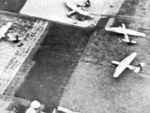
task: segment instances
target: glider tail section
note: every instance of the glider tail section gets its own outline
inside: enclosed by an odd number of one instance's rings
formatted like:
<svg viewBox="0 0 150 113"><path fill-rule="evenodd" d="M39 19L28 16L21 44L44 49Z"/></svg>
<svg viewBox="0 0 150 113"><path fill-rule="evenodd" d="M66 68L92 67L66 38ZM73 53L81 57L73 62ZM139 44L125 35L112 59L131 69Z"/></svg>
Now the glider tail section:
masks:
<svg viewBox="0 0 150 113"><path fill-rule="evenodd" d="M138 66L134 66L128 65L127 67L131 70L132 70L137 73L140 71L142 71L145 64L146 63L140 62L142 63L138 64Z"/></svg>

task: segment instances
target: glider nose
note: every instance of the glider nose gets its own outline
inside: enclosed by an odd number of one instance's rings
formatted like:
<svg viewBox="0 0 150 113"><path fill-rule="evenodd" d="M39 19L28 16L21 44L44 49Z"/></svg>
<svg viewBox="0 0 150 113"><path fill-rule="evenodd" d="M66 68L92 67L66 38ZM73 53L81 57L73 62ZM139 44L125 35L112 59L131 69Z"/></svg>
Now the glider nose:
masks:
<svg viewBox="0 0 150 113"><path fill-rule="evenodd" d="M107 31L111 30L107 27L105 27L105 30Z"/></svg>

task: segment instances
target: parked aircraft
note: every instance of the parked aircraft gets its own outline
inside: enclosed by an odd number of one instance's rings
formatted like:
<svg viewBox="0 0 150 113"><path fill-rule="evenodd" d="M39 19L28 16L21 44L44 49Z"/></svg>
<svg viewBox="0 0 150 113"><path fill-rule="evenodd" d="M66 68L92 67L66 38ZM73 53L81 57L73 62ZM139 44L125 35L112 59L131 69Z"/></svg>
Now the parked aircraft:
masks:
<svg viewBox="0 0 150 113"><path fill-rule="evenodd" d="M18 43L20 40L21 42L21 40L18 35L14 36L10 34L7 34L7 36L6 40L11 42Z"/></svg>
<svg viewBox="0 0 150 113"><path fill-rule="evenodd" d="M4 36L5 38L5 34L11 26L12 24L13 23L9 22L8 23L0 28L0 38L1 40Z"/></svg>
<svg viewBox="0 0 150 113"><path fill-rule="evenodd" d="M128 35L138 36L142 37L146 37L146 34L132 30L128 29L126 29L125 24L122 24L122 28L121 26L119 27L105 27L105 30L118 33L123 34L124 34L124 39L122 39L122 41L133 44L136 44L136 42L128 38L130 37Z"/></svg>
<svg viewBox="0 0 150 113"><path fill-rule="evenodd" d="M71 17L75 14L79 14L77 15L82 16L82 20L81 18L82 21L86 19L87 18L93 18L94 16L88 12L83 9L84 8L78 7L70 2L65 2L66 6L70 9L71 9L71 13L70 11L67 15L69 17Z"/></svg>
<svg viewBox="0 0 150 113"><path fill-rule="evenodd" d="M142 69L145 64L144 62L143 64L143 62L138 65L139 66L133 66L129 64L133 61L137 54L138 53L134 52L125 58L120 62L116 61L112 61L112 64L117 65L117 67L113 75L113 77L117 78L117 76L118 78L120 74L127 68L131 70L132 70L137 73L142 70Z"/></svg>

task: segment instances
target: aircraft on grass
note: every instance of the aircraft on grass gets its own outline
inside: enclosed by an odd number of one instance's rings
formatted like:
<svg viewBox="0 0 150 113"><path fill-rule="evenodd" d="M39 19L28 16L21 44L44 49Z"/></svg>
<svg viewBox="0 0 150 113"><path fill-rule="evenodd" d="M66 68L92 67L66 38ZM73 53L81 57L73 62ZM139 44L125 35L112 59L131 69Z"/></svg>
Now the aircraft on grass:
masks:
<svg viewBox="0 0 150 113"><path fill-rule="evenodd" d="M3 39L7 41L14 42L19 42L20 40L17 34L15 37L12 35L8 33L6 36L6 33L11 26L12 24L13 23L9 22L8 23L0 28L0 39Z"/></svg>
<svg viewBox="0 0 150 113"><path fill-rule="evenodd" d="M4 38L5 36L5 34L11 26L12 24L13 23L9 22L8 23L0 28L0 39Z"/></svg>
<svg viewBox="0 0 150 113"><path fill-rule="evenodd" d="M82 21L86 19L87 18L93 18L94 16L88 12L83 9L84 8L78 7L70 2L65 2L66 6L72 11L67 14L68 17L72 17L73 18L72 16L76 14L77 14L83 18L80 19L78 19Z"/></svg>
<svg viewBox="0 0 150 113"><path fill-rule="evenodd" d="M137 42L130 39L129 38L128 34L129 35L135 36L146 37L146 34L132 30L128 29L126 29L125 24L121 24L123 25L119 27L105 27L105 30L117 33L124 34L124 39L121 40L127 43L133 44L137 44Z"/></svg>
<svg viewBox="0 0 150 113"><path fill-rule="evenodd" d="M141 62L138 66L133 66L129 64L133 61L137 54L138 53L134 52L125 58L120 62L116 61L112 61L112 64L117 65L117 67L113 75L113 77L117 78L117 76L118 78L120 74L127 68L131 70L132 70L137 73L142 70L145 64L146 63Z"/></svg>

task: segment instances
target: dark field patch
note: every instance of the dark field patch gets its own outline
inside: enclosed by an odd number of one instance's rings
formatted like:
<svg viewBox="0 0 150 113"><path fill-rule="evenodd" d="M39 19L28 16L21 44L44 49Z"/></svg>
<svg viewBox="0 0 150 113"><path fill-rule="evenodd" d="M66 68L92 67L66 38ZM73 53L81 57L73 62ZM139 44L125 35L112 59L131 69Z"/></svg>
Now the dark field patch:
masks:
<svg viewBox="0 0 150 113"><path fill-rule="evenodd" d="M59 101L66 86L72 74L85 47L93 31L89 30L90 31L77 28L53 24L49 31L48 35L47 36L41 45L41 46L33 58L36 62L35 66L32 68L27 77L26 80L21 86L17 92L15 96L30 100L38 100L43 103L50 106L58 105Z"/></svg>
<svg viewBox="0 0 150 113"><path fill-rule="evenodd" d="M55 24L53 24L49 31L49 32L46 38L45 39L42 44L42 49L45 50L49 50L49 51L57 53L62 54L73 57L79 58L81 55L90 37L90 36L93 32L93 30L86 30L73 27L61 25Z"/></svg>
<svg viewBox="0 0 150 113"><path fill-rule="evenodd" d="M54 106L52 105L58 104L59 100L68 81L71 76L72 72L76 66L77 60L61 55L56 55L58 54L51 53L47 50L45 51L38 51L38 53L36 54L38 58L36 58L37 61L35 65L31 70L28 75L25 82L22 84L15 96L30 100L38 100L44 104Z"/></svg>
<svg viewBox="0 0 150 113"><path fill-rule="evenodd" d="M2 10L12 12L19 13L19 12L27 0L0 0L0 10Z"/></svg>

